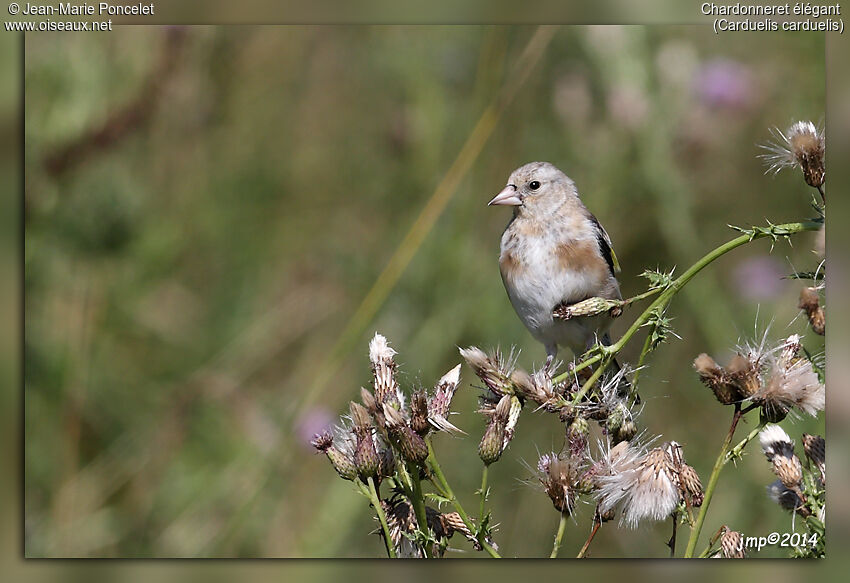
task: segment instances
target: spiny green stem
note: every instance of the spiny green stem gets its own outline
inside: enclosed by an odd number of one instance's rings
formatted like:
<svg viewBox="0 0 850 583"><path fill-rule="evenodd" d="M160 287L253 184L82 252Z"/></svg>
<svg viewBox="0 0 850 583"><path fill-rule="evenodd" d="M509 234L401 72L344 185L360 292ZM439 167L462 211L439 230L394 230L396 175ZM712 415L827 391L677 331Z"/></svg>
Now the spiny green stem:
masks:
<svg viewBox="0 0 850 583"><path fill-rule="evenodd" d="M578 404L584 396L599 378L613 359L613 354L606 356L601 364L596 369L576 394L572 397L572 404Z"/></svg>
<svg viewBox="0 0 850 583"><path fill-rule="evenodd" d="M657 294L661 292L665 288L661 287L658 287L647 290L647 291L622 301L619 305L621 307L628 307L633 303L647 298Z"/></svg>
<svg viewBox="0 0 850 583"><path fill-rule="evenodd" d="M485 464L482 471L482 477L480 493L480 500L479 523L483 522L485 514L485 505L487 497L488 481L488 473L489 465Z"/></svg>
<svg viewBox="0 0 850 583"><path fill-rule="evenodd" d="M427 440L429 454L427 461L433 475L437 480L444 495L451 503L460 516L465 525L470 532L475 533L478 541L486 552L493 558L501 558L498 552L487 542L483 532L472 522L459 502L443 473L435 455L431 441Z"/></svg>
<svg viewBox="0 0 850 583"><path fill-rule="evenodd" d="M647 356L650 350L653 335L655 331L656 325L652 324L648 332L638 360L631 384L631 392L629 404L633 404L634 396L638 394L638 383L641 371Z"/></svg>
<svg viewBox="0 0 850 583"><path fill-rule="evenodd" d="M615 355L626 345L637 332L649 319L655 310L665 307L680 290L698 273L708 265L720 257L733 250L752 241L771 236L788 236L807 231L818 231L823 223L815 221L802 221L771 226L771 232L761 231L756 230L751 233L745 233L717 247L705 255L668 286L661 291L659 296L647 307L616 343L602 349L603 355L596 354L576 365L570 370L553 379L555 383L564 381L569 375L590 365L604 358L604 362L597 370L606 368ZM579 394L579 398L583 397L591 386L586 382ZM648 296L658 292L661 288L640 294ZM595 378L591 377L595 383L602 371Z"/></svg>
<svg viewBox="0 0 850 583"><path fill-rule="evenodd" d="M588 367L602 359L604 357L600 354L598 354L586 359L580 363L575 365L571 369L552 380L556 383L561 382L566 379L567 375L576 373L581 370Z"/></svg>
<svg viewBox="0 0 850 583"><path fill-rule="evenodd" d="M427 538L429 530L427 521L427 517L419 474L419 468L412 464L408 465L408 472L411 478L412 484L412 491L411 502L413 506L420 532ZM431 558L432 554L430 544L423 544L423 550L426 558Z"/></svg>
<svg viewBox="0 0 850 583"><path fill-rule="evenodd" d="M553 548L550 554L549 558L552 559L557 558L560 547L565 530L566 524L568 520L569 515L565 512L561 512L557 533L554 541Z"/></svg>
<svg viewBox="0 0 850 583"><path fill-rule="evenodd" d="M726 463L741 456L743 450L749 442L757 436L766 424L760 422L757 426L748 433L748 435L735 446L728 451L726 458Z"/></svg>
<svg viewBox="0 0 850 583"><path fill-rule="evenodd" d="M389 558L396 558L396 554L393 546L387 521L374 481L372 477L368 477L368 485L363 484L359 479L356 482L361 491L369 498L377 514L383 533L383 537Z"/></svg>

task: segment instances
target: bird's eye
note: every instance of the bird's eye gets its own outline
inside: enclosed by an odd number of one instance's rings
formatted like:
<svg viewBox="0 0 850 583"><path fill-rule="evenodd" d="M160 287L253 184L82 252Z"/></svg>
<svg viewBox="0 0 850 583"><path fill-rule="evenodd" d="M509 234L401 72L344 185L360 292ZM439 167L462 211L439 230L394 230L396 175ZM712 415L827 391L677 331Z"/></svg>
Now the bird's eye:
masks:
<svg viewBox="0 0 850 583"><path fill-rule="evenodd" d="M541 184L540 182L535 180L536 181L531 181L529 184L529 188L532 190L536 190L540 188Z"/></svg>

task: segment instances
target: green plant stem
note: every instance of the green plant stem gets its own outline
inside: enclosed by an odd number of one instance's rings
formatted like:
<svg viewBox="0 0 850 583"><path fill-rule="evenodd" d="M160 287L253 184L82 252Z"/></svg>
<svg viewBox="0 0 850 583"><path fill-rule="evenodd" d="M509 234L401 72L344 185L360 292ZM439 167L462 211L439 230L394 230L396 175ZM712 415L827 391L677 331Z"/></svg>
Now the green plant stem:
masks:
<svg viewBox="0 0 850 583"><path fill-rule="evenodd" d="M411 478L412 484L412 495L410 499L413 506L420 532L428 538L429 529L427 521L427 517L419 474L419 468L411 464L408 467L408 472ZM427 543L423 545L423 550L426 558L432 558L431 546Z"/></svg>
<svg viewBox="0 0 850 583"><path fill-rule="evenodd" d="M484 518L485 514L485 506L487 497L488 479L488 473L489 465L485 464L482 471L482 477L480 493L480 498L479 523L483 523Z"/></svg>
<svg viewBox="0 0 850 583"><path fill-rule="evenodd" d="M738 422L742 416L756 408L756 405L751 405L742 410L740 404L736 404L735 412L729 433L719 456L716 461L705 492L705 497L695 524L693 524L686 552L685 558L691 557L697 544L697 539L701 529L722 468L730 461L739 457L748 443L757 436L764 427L765 423L760 421L758 425L750 431L746 437L733 447L729 448ZM711 543L707 552L710 552Z"/></svg>
<svg viewBox="0 0 850 583"><path fill-rule="evenodd" d="M703 503L700 508L694 527L692 528L684 556L684 558L688 558L692 557L715 489L722 469L728 460L727 453L735 432L738 423L742 415L740 404L736 404L729 430L716 460L706 488Z"/></svg>
<svg viewBox="0 0 850 583"><path fill-rule="evenodd" d="M745 438L735 446L728 451L726 462L727 462L740 457L747 444L758 435L765 425L766 424L760 422L755 428L751 430Z"/></svg>
<svg viewBox="0 0 850 583"><path fill-rule="evenodd" d="M392 542L390 535L389 528L383 508L372 477L368 477L368 485L364 484L358 479L356 482L361 491L369 498L376 511L382 530L387 552L390 558L396 558L396 554Z"/></svg>
<svg viewBox="0 0 850 583"><path fill-rule="evenodd" d="M712 548L717 541L722 535L725 525L722 525L711 537L707 546L703 551L697 558L706 558L712 552Z"/></svg>
<svg viewBox="0 0 850 583"><path fill-rule="evenodd" d="M567 376L600 360L602 363L574 397L572 402L577 404L613 360L614 356L622 349L648 320L656 309L663 309L681 289L703 269L718 258L733 250L754 240L769 237L788 236L807 231L815 231L821 229L822 223L815 221L802 221L771 226L770 232L758 230L743 234L717 247L705 255L662 291L658 296L640 315L617 342L609 346L599 348L601 354L595 354L554 379L555 383L564 381Z"/></svg>
<svg viewBox="0 0 850 583"><path fill-rule="evenodd" d="M635 369L635 373L631 383L636 389L641 369L650 350L652 338L656 326L652 324L648 332Z"/></svg>
<svg viewBox="0 0 850 583"><path fill-rule="evenodd" d="M500 554L487 542L483 532L472 522L458 500L446 479L436 458L432 444L429 439L427 443L429 451L429 455L427 462L431 470L433 475L437 480L439 484L439 488L455 509L470 532L475 533L477 540L484 550L493 558L501 558Z"/></svg>
<svg viewBox="0 0 850 583"><path fill-rule="evenodd" d="M656 287L648 290L630 298L623 300L619 303L619 307L627 307L636 302L647 298L657 294L663 291L664 287Z"/></svg>
<svg viewBox="0 0 850 583"><path fill-rule="evenodd" d="M549 558L552 559L557 558L560 547L565 530L566 524L568 520L569 515L565 512L561 512L557 533L554 541L553 548L550 554Z"/></svg>

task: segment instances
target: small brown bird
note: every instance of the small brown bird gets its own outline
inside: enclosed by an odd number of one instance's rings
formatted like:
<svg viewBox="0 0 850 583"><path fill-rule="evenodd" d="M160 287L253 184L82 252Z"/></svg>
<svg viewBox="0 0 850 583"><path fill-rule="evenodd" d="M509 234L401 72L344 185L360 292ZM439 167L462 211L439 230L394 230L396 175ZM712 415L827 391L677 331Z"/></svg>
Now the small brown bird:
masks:
<svg viewBox="0 0 850 583"><path fill-rule="evenodd" d="M572 180L549 162L531 162L512 172L506 187L488 204L514 206L514 214L501 238L500 271L510 300L521 320L535 338L544 344L547 354L547 368L552 364L560 346L569 347L578 356L599 340L604 344L611 344L606 331L611 321L608 313L565 321L553 318L553 310L560 304L574 304L591 297L622 299L615 274L620 270L609 236L594 216L582 203Z"/></svg>

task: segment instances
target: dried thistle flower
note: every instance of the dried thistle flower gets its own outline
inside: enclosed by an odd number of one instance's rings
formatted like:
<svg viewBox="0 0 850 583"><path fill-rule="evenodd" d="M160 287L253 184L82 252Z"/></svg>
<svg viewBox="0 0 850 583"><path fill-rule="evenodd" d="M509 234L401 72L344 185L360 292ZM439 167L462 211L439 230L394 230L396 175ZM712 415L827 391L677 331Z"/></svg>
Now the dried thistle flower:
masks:
<svg viewBox="0 0 850 583"><path fill-rule="evenodd" d="M334 445L335 440L331 432L325 431L315 436L311 443L318 451L325 454L340 477L346 480L352 480L359 475L354 460L353 436L346 436L338 440L342 444L339 448Z"/></svg>
<svg viewBox="0 0 850 583"><path fill-rule="evenodd" d="M701 353L694 361L693 365L702 382L711 389L718 401L725 405L732 404L741 401L744 397L737 385L733 380L732 375L724 368L718 365L715 360L705 353Z"/></svg>
<svg viewBox="0 0 850 583"><path fill-rule="evenodd" d="M415 464L420 464L424 462L428 455L428 449L424 439L409 426L401 413L388 404L385 403L383 407L388 431L390 438L397 444L402 455L406 460Z"/></svg>
<svg viewBox="0 0 850 583"><path fill-rule="evenodd" d="M510 380L513 367L513 359L509 357L507 361L497 352L489 356L479 348L473 346L465 349L460 349L460 354L472 368L476 375L484 382L488 389L498 396L514 394L514 387Z"/></svg>
<svg viewBox="0 0 850 583"><path fill-rule="evenodd" d="M447 537L451 537L454 532L459 532L470 542L476 550L482 550L482 546L474 534L469 529L458 512L452 512L448 513L444 513L440 515L440 520L445 531ZM484 538L488 544L495 549L499 548L489 535Z"/></svg>
<svg viewBox="0 0 850 583"><path fill-rule="evenodd" d="M664 448L668 455L672 466L675 471L676 484L679 490L681 500L685 501L691 506L697 507L701 506L704 499L704 494L699 476L695 469L686 463L685 460L682 446L674 440L665 444Z"/></svg>
<svg viewBox="0 0 850 583"><path fill-rule="evenodd" d="M388 346L387 338L377 333L369 343L369 357L371 362L374 378L374 394L378 404L389 404L397 410L403 409L404 404L404 397L395 378L396 365L393 357L397 352Z"/></svg>
<svg viewBox="0 0 850 583"><path fill-rule="evenodd" d="M377 401L372 393L368 390L362 387L361 388L361 400L369 413L373 415L379 410L377 405Z"/></svg>
<svg viewBox="0 0 850 583"><path fill-rule="evenodd" d="M797 491L802 481L802 466L799 459L794 452L794 443L784 430L780 426L773 424L765 427L759 434L760 443L768 461L772 463L772 469L774 473L785 487Z"/></svg>
<svg viewBox="0 0 850 583"><path fill-rule="evenodd" d="M782 345L779 357L774 360L770 369L770 375L758 391L751 397L751 401L762 406L766 418L773 421L780 421L793 407L814 417L825 408L825 385L821 383L809 360L795 357L800 348L800 340L798 335L792 335Z"/></svg>
<svg viewBox="0 0 850 583"><path fill-rule="evenodd" d="M380 438L376 437L375 441L379 459L378 478L385 478L392 477L396 470L395 456L391 447Z"/></svg>
<svg viewBox="0 0 850 583"><path fill-rule="evenodd" d="M546 493L550 498L556 510L563 513L572 514L575 505L578 476L581 469L580 458L576 458L570 455L560 455L553 453L548 453L540 457L537 466L538 478Z"/></svg>
<svg viewBox="0 0 850 583"><path fill-rule="evenodd" d="M822 482L825 482L825 440L821 436L804 433L802 437L803 444L806 457L817 467L820 473Z"/></svg>
<svg viewBox="0 0 850 583"><path fill-rule="evenodd" d="M464 433L448 421L451 403L460 381L460 363L437 381L432 397L428 401L428 422L438 431L446 431L452 433Z"/></svg>
<svg viewBox="0 0 850 583"><path fill-rule="evenodd" d="M587 420L581 417L576 417L567 428L566 433L566 442L571 456L577 459L582 459L587 457L589 448L588 439L590 428Z"/></svg>
<svg viewBox="0 0 850 583"><path fill-rule="evenodd" d="M798 492L789 488L783 484L781 480L777 480L767 486L768 496L781 507L787 511L794 512L804 517L811 515L811 511L806 507Z"/></svg>
<svg viewBox="0 0 850 583"><path fill-rule="evenodd" d="M418 526L414 510L410 502L401 498L389 500L382 500L381 504L385 514L389 528L391 542L398 558L425 558L425 552L412 538ZM425 506L427 526L436 541L431 550L431 555L441 557L445 547L442 543L448 539L456 532L460 532L465 536L477 542L472 534L464 524L457 513L441 514L437 509Z"/></svg>
<svg viewBox="0 0 850 583"><path fill-rule="evenodd" d="M697 507L701 506L704 500L704 494L699 476L695 469L691 466L687 464L683 464L679 469L679 476L681 492L684 497L689 497L689 501L692 506Z"/></svg>
<svg viewBox="0 0 850 583"><path fill-rule="evenodd" d="M819 295L816 287L805 287L801 290L799 298L798 308L804 311L812 329L817 335L825 335L825 312L820 303Z"/></svg>
<svg viewBox="0 0 850 583"><path fill-rule="evenodd" d="M372 425L371 417L367 409L363 406L352 401L349 405L350 416L352 421L355 432L370 429Z"/></svg>
<svg viewBox="0 0 850 583"><path fill-rule="evenodd" d="M410 410L410 427L418 434L424 437L430 429L430 425L428 421L428 405L427 398L424 391L419 390L413 393L411 397Z"/></svg>
<svg viewBox="0 0 850 583"><path fill-rule="evenodd" d="M759 352L748 351L746 356L739 353L733 356L726 368L728 372L730 380L737 388L742 395L746 398L755 393L759 388L761 384L760 374L761 370L761 360Z"/></svg>
<svg viewBox="0 0 850 583"><path fill-rule="evenodd" d="M493 463L499 459L504 450L504 447L507 443L507 427L509 420L511 405L511 395L504 395L493 410L483 436L479 444L479 456L486 465Z"/></svg>
<svg viewBox="0 0 850 583"><path fill-rule="evenodd" d="M622 508L621 522L634 529L642 519L663 520L673 512L679 503L680 498L675 469L667 452L661 447L655 448L646 453L624 441L610 448L602 461L602 468L595 477L597 488L595 495L599 504L600 513L605 514L617 508Z"/></svg>
<svg viewBox="0 0 850 583"><path fill-rule="evenodd" d="M551 372L544 369L530 374L523 370L517 369L511 374L510 379L518 395L535 403L548 412L558 412L567 404L562 394L563 386L556 387L552 381Z"/></svg>
<svg viewBox="0 0 850 583"><path fill-rule="evenodd" d="M724 526L720 541L721 553L723 557L728 559L741 558L746 558L745 549L743 543L743 538L740 532L730 530Z"/></svg>
<svg viewBox="0 0 850 583"><path fill-rule="evenodd" d="M371 476L377 476L381 462L375 444L371 419L366 408L357 403L350 402L350 410L356 442L353 459L358 475L365 480Z"/></svg>
<svg viewBox="0 0 850 583"><path fill-rule="evenodd" d="M821 187L825 179L825 139L823 131L818 129L811 121L797 121L788 128L784 133L777 128L771 130L777 141L760 146L768 152L760 156L768 166L767 172L777 173L784 168L792 168L797 167L801 169L806 183L815 188Z"/></svg>
<svg viewBox="0 0 850 583"><path fill-rule="evenodd" d="M768 460L771 462L774 456L784 456L789 457L794 454L794 445L793 441L787 433L779 425L771 424L766 426L759 434L760 445Z"/></svg>

